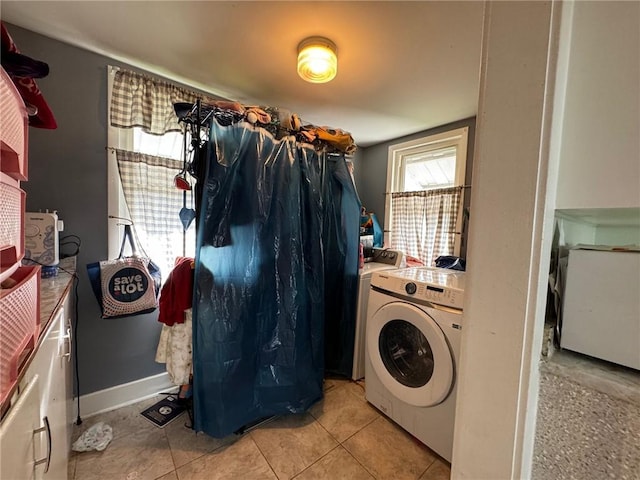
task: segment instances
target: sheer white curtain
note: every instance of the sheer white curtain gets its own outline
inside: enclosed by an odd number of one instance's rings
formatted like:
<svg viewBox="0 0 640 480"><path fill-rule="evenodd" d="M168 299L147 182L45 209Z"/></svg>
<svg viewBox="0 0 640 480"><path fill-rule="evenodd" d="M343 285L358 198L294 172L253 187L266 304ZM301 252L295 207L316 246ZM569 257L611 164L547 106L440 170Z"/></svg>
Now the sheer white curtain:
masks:
<svg viewBox="0 0 640 480"><path fill-rule="evenodd" d="M393 214L391 218L391 237L390 246L418 259L428 266L433 266L435 258L441 255L452 255L454 251L456 221L458 216L462 187L453 187L449 188L410 192L396 192L391 194L391 207Z"/></svg>

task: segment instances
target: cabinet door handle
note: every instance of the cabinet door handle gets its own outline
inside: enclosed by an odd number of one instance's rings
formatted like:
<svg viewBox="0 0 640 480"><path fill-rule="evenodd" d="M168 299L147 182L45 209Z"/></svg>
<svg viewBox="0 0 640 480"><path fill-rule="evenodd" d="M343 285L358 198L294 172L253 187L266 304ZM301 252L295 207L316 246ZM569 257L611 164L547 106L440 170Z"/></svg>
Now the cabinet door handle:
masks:
<svg viewBox="0 0 640 480"><path fill-rule="evenodd" d="M71 327L67 327L66 335L64 337L65 342L66 346L66 353L62 355L63 358L67 358L67 362L71 362L71 354L72 350L71 345L72 340L71 339Z"/></svg>
<svg viewBox="0 0 640 480"><path fill-rule="evenodd" d="M34 435L41 433L46 432L47 436L47 442L48 448L46 457L35 461L34 466L34 470L38 465L45 464L45 468L44 473L47 473L49 469L51 457L52 440L50 427L47 415L43 418L44 426L34 430Z"/></svg>

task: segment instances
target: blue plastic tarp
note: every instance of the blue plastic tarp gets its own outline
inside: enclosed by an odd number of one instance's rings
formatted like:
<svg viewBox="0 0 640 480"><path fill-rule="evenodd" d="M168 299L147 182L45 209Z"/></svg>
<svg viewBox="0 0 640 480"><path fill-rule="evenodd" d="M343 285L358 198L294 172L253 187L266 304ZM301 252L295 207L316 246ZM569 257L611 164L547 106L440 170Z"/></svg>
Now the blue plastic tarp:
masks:
<svg viewBox="0 0 640 480"><path fill-rule="evenodd" d="M279 414L304 412L321 398L325 364L326 275L333 265L324 251L329 242L342 252L336 263L352 262L355 267L340 267L350 279L342 284L354 290L342 292L355 302L357 279L358 219L346 226L353 235L341 231L351 219L342 218L342 204L360 203L347 187L342 186L344 158L329 162L326 155L294 141L292 136L276 141L266 130L236 124L224 127L212 124L206 175L200 212L194 288L193 364L194 372L194 428L215 437L223 437L263 418ZM327 241L325 227L333 224L333 235L341 236L343 245ZM333 192L341 191L340 203L336 208L328 190L330 185ZM339 354L353 357L353 342L349 353L345 344ZM340 313L351 315L352 305Z"/></svg>
<svg viewBox="0 0 640 480"><path fill-rule="evenodd" d="M327 164L328 174L324 185L323 194L325 202L323 241L325 256L325 370L329 373L350 377L352 373L357 301L359 257L359 227L361 203L358 197L350 174L342 157L334 158L329 157Z"/></svg>

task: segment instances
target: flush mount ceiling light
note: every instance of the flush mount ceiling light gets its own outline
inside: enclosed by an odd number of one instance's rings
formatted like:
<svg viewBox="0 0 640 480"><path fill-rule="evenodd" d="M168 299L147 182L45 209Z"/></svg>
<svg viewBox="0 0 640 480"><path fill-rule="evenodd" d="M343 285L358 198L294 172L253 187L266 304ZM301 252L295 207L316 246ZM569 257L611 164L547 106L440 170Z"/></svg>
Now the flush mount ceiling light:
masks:
<svg viewBox="0 0 640 480"><path fill-rule="evenodd" d="M306 81L313 83L326 83L333 79L337 73L337 66L336 45L330 40L326 38L317 36L304 39L298 46L298 55L297 70L300 77Z"/></svg>

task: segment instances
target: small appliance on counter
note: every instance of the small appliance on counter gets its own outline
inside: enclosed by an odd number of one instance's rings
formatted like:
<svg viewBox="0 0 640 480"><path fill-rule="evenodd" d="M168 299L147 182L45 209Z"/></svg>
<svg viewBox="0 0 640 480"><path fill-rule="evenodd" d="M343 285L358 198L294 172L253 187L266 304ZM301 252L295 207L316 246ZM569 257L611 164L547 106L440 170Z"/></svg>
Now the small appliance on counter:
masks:
<svg viewBox="0 0 640 480"><path fill-rule="evenodd" d="M58 275L59 253L59 232L63 230L63 221L58 219L57 211L50 212L47 210L44 212L25 212L25 253L23 263L28 265L34 263L42 266L41 271L41 277L46 278Z"/></svg>

